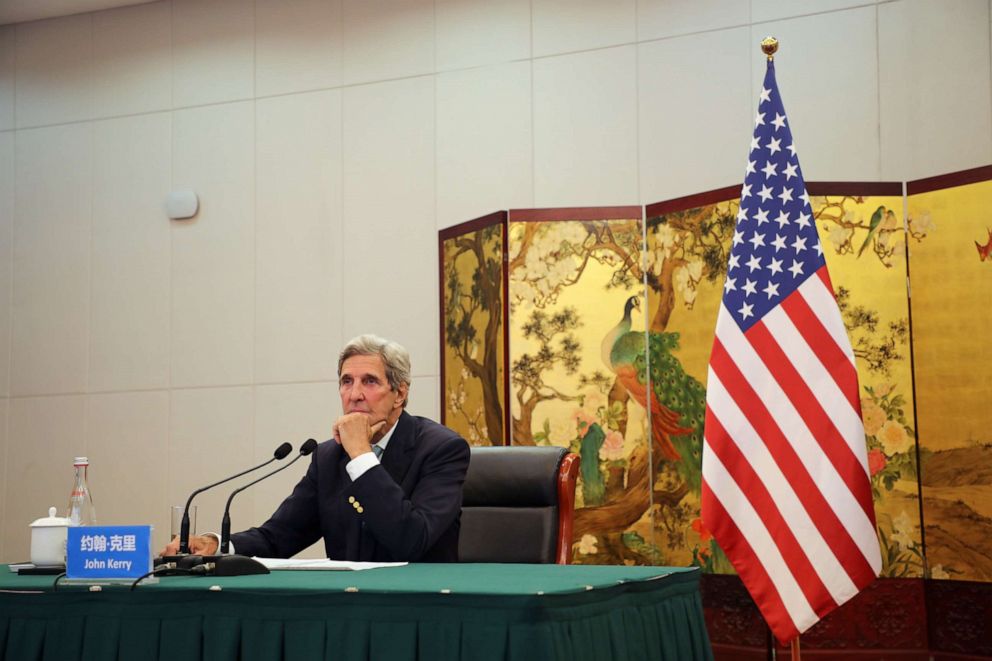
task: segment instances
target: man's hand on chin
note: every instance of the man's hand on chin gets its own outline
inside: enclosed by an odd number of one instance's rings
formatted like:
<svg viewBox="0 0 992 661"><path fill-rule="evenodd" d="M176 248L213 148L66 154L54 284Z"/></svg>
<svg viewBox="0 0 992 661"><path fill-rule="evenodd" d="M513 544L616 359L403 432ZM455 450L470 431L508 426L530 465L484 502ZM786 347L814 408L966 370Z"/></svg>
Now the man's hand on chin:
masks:
<svg viewBox="0 0 992 661"><path fill-rule="evenodd" d="M336 441L341 444L352 460L361 454L371 451L372 438L388 423L384 419L373 424L368 413L360 412L352 412L344 415L337 420L333 427L333 434Z"/></svg>

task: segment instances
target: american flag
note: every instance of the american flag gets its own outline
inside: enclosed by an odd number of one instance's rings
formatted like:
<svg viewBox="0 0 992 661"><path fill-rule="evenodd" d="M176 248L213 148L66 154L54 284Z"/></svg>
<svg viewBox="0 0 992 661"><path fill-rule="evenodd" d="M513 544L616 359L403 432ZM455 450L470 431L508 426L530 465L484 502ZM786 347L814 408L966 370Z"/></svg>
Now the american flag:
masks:
<svg viewBox="0 0 992 661"><path fill-rule="evenodd" d="M790 641L874 580L881 566L853 353L833 292L788 123L775 80L773 62L769 59L759 103L708 374L703 457L702 517L748 589L773 633L782 642Z"/></svg>

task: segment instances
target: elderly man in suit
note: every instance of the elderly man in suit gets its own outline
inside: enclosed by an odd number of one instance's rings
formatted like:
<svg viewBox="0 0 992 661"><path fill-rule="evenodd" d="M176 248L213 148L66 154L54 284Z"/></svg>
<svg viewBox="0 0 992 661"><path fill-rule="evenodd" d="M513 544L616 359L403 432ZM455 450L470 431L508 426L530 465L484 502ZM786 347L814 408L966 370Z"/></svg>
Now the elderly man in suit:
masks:
<svg viewBox="0 0 992 661"><path fill-rule="evenodd" d="M375 561L456 562L462 489L470 458L469 444L454 432L426 418L412 416L405 411L410 385L410 364L408 352L398 344L372 335L362 335L351 340L340 353L338 368L340 395L344 414L333 425L334 440L319 444L308 471L268 521L260 526L230 536L234 552L247 556L291 557L323 536L327 557L340 560ZM192 553L214 554L217 538L207 535L191 539Z"/></svg>

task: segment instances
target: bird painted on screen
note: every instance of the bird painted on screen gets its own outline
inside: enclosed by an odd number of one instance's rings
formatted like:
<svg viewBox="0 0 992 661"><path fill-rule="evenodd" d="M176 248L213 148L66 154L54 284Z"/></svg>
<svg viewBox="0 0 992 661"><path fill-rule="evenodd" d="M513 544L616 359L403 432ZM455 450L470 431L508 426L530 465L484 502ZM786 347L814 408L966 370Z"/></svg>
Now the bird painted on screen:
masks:
<svg viewBox="0 0 992 661"><path fill-rule="evenodd" d="M885 214L886 208L883 206L879 206L870 219L868 232L864 240L857 253L857 257L860 257L865 250L869 245L872 239L876 234Z"/></svg>
<svg viewBox="0 0 992 661"><path fill-rule="evenodd" d="M981 245L976 240L975 243L981 261L985 261L988 260L992 251L992 229L987 229L988 233L988 239L985 245Z"/></svg>
<svg viewBox="0 0 992 661"><path fill-rule="evenodd" d="M700 480L703 420L705 416L705 389L696 379L685 373L680 362L672 352L678 349L679 333L648 333L646 342L645 333L632 331L631 312L639 307L639 297L629 297L625 303L623 318L604 338L601 347L603 360L631 396L643 407L647 408L646 367L650 364L652 390L650 400L652 434L655 446L667 461L678 462L677 470L698 493Z"/></svg>

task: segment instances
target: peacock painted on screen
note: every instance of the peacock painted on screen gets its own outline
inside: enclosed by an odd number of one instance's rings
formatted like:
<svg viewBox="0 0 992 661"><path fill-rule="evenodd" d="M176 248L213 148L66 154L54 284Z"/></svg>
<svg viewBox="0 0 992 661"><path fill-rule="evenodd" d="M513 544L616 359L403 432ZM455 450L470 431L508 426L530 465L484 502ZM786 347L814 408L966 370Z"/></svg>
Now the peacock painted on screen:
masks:
<svg viewBox="0 0 992 661"><path fill-rule="evenodd" d="M649 332L645 342L645 333L632 330L632 311L640 308L640 297L633 296L626 299L622 319L604 338L601 345L602 359L634 400L646 410L649 401L646 376L648 365L651 373L650 416L654 449L667 461L672 462L675 469L694 493L700 493L702 436L705 413L705 389L695 378L685 372L679 360L674 354L679 345L679 332Z"/></svg>

